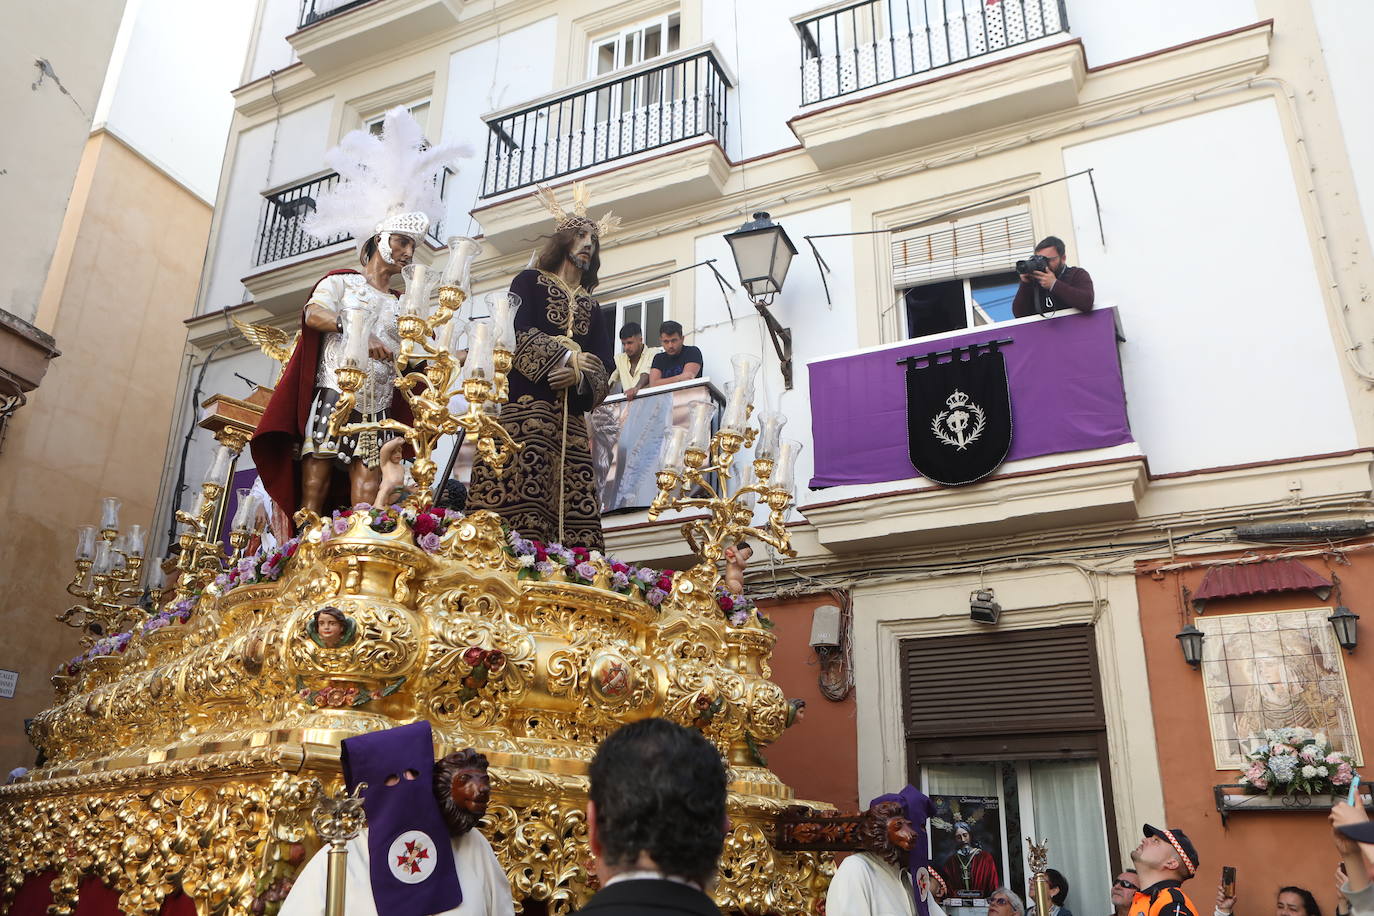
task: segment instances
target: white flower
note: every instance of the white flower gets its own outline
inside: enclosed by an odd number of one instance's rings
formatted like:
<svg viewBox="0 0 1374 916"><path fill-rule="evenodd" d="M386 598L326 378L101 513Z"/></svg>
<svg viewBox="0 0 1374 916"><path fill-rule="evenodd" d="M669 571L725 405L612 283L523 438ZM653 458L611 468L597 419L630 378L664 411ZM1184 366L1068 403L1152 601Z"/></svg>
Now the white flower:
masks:
<svg viewBox="0 0 1374 916"><path fill-rule="evenodd" d="M1302 767L1301 772L1302 776L1307 779L1311 779L1317 775L1318 771L1316 767L1309 764Z"/></svg>
<svg viewBox="0 0 1374 916"><path fill-rule="evenodd" d="M1327 766L1318 766L1316 769L1317 775L1321 777L1327 777L1329 772Z"/></svg>
<svg viewBox="0 0 1374 916"><path fill-rule="evenodd" d="M535 563L535 556L532 554L523 554L518 557L518 565L525 568L533 567Z"/></svg>
<svg viewBox="0 0 1374 916"><path fill-rule="evenodd" d="M599 551L595 550L591 550L589 554L590 560L594 562L598 562L604 559L604 555Z"/></svg>

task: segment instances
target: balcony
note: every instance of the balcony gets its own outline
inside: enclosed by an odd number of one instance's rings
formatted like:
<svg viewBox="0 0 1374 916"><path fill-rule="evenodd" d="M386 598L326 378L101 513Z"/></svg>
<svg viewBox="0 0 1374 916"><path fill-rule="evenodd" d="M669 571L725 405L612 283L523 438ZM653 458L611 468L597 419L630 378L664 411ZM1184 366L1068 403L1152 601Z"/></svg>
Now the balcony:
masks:
<svg viewBox="0 0 1374 916"><path fill-rule="evenodd" d="M298 31L287 38L301 61L317 75L327 74L366 58L395 51L399 46L453 27L457 24L463 0L302 0Z"/></svg>
<svg viewBox="0 0 1374 916"><path fill-rule="evenodd" d="M348 240L350 236L342 234L322 242L303 232L302 223L307 216L314 211L319 194L334 185L339 175L332 173L266 195L255 250L254 267L289 259ZM441 222L430 227L427 237L435 246L443 245ZM449 171L445 170L442 180L441 193L445 190Z"/></svg>
<svg viewBox="0 0 1374 916"><path fill-rule="evenodd" d="M720 193L729 167L723 152L728 122L728 94L734 83L714 46L707 45L678 52L485 117L489 132L481 195L487 203L476 212L486 236L501 251L503 242L526 238L545 219L542 209L526 195L512 193L574 175L590 178L596 202L629 219L707 199Z"/></svg>
<svg viewBox="0 0 1374 916"><path fill-rule="evenodd" d="M817 103L1027 43L1069 29L1063 0L963 0L952 13L945 0L867 0L794 21L801 40L802 105Z"/></svg>
<svg viewBox="0 0 1374 916"><path fill-rule="evenodd" d="M873 543L918 544L948 539L955 530L961 540L1030 530L1136 519L1147 478L1144 459L1130 432L1119 358L1116 309L1106 308L1087 314L1073 313L1022 319L810 362L815 466L811 487L837 487L817 494L800 511L816 529L821 543L834 551L860 550ZM1002 348L1011 395L1013 436L1006 462L986 480L964 487L941 487L918 477L909 460L905 370L896 360L1006 337L1014 342Z"/></svg>

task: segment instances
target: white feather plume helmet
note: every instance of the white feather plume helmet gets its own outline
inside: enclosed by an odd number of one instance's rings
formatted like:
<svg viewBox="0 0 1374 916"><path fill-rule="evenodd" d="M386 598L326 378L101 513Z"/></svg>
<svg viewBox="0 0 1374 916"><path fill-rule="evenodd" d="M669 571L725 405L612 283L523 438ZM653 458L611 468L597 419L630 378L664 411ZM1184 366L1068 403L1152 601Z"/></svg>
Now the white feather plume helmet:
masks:
<svg viewBox="0 0 1374 916"><path fill-rule="evenodd" d="M348 133L325 157L325 162L339 174L339 181L318 196L315 211L302 222L303 231L324 243L343 234L351 236L358 251L376 234L385 231L408 235L418 240L443 214L438 176L453 160L471 157L471 148L460 144L429 146L418 123L403 105L386 112L380 136L362 128Z"/></svg>

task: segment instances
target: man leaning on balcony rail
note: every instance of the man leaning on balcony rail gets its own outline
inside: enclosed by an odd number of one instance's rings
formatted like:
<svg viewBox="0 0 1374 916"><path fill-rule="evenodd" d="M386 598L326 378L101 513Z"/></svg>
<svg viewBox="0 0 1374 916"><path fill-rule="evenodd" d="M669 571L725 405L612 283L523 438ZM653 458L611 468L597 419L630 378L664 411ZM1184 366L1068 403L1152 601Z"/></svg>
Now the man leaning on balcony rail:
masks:
<svg viewBox="0 0 1374 916"><path fill-rule="evenodd" d="M615 371L612 377L612 387L625 393L627 400L633 400L641 389L648 386L652 361L659 353L663 352L661 348L649 348L645 346L642 327L637 322L628 322L621 329L619 333L623 351L615 355Z"/></svg>
<svg viewBox="0 0 1374 916"><path fill-rule="evenodd" d="M1049 236L1036 245L1034 258L1018 263L1020 283L1013 301L1013 313L1015 317L1025 317L1037 314L1046 314L1061 308L1072 308L1082 312L1090 312L1094 304L1094 289L1090 275L1082 267L1071 267L1066 264L1064 242L1057 237Z"/></svg>
<svg viewBox="0 0 1374 916"><path fill-rule="evenodd" d="M650 373L649 387L651 387L689 380L700 376L704 361L701 351L697 347L684 345L682 324L670 320L660 324L660 341L664 350L653 358Z"/></svg>

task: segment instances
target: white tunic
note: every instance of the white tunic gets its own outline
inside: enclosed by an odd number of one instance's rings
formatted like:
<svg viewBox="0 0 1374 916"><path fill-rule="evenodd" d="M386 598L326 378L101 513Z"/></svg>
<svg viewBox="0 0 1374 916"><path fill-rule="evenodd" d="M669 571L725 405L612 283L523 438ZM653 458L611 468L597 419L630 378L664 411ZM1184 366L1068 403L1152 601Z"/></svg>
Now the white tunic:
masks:
<svg viewBox="0 0 1374 916"><path fill-rule="evenodd" d="M361 308L373 315L371 333L394 353L399 350L400 338L397 330L398 300L391 293L374 289L360 273L327 276L319 283L307 305L317 304L337 313L346 308ZM355 409L364 414L374 414L387 409L391 404L394 391L395 368L392 360L368 359L367 377L356 397ZM314 386L335 391L340 391L335 372L344 362L343 334L334 331L324 332Z"/></svg>
<svg viewBox="0 0 1374 916"><path fill-rule="evenodd" d="M840 864L830 884L826 899L826 916L915 916L916 912L910 876L905 870L870 853L861 852L851 855ZM931 916L945 916L944 912L927 890L926 903Z"/></svg>
<svg viewBox="0 0 1374 916"><path fill-rule="evenodd" d="M459 906L436 916L514 916L513 900L506 875L485 837L475 828L451 841L463 899ZM324 916L328 849L326 845L305 865L279 911L279 916ZM358 837L348 843L346 901L346 916L378 916L370 884L368 841L368 832L365 828Z"/></svg>

